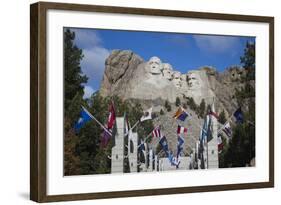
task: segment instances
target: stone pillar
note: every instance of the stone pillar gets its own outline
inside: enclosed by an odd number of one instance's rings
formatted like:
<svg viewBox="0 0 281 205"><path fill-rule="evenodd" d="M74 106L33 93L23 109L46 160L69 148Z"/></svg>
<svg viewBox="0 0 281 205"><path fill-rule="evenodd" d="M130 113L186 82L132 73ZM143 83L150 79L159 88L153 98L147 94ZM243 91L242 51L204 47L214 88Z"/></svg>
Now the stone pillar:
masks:
<svg viewBox="0 0 281 205"><path fill-rule="evenodd" d="M158 157L156 154L154 157L154 171L158 171Z"/></svg>
<svg viewBox="0 0 281 205"><path fill-rule="evenodd" d="M217 168L219 167L218 152L218 147L217 130L217 118L212 115L210 115L211 119L211 138L208 142L207 149L208 159L207 157L208 161L208 169ZM215 107L213 102L212 107L212 112L216 113L215 112Z"/></svg>
<svg viewBox="0 0 281 205"><path fill-rule="evenodd" d="M153 150L151 149L149 149L149 162L148 171L151 172L153 171Z"/></svg>
<svg viewBox="0 0 281 205"><path fill-rule="evenodd" d="M112 149L111 162L111 173L123 173L124 171L124 118L122 117L117 117L116 120L116 125L117 131L115 137L115 145Z"/></svg>
<svg viewBox="0 0 281 205"><path fill-rule="evenodd" d="M163 160L161 159L159 159L159 171L163 171Z"/></svg>
<svg viewBox="0 0 281 205"><path fill-rule="evenodd" d="M144 143L145 149L146 150L142 151L143 153L145 162L143 164L142 162L140 166L141 172L147 172L148 161L147 157L148 159L147 155L147 151L148 147L146 143Z"/></svg>
<svg viewBox="0 0 281 205"><path fill-rule="evenodd" d="M144 154L145 162L145 166L147 172L148 164L148 146L146 142L144 143L145 149Z"/></svg>
<svg viewBox="0 0 281 205"><path fill-rule="evenodd" d="M128 138L128 152L130 172L137 172L137 162L138 146L138 135L139 134L130 132ZM132 144L132 145L130 144L131 142Z"/></svg>

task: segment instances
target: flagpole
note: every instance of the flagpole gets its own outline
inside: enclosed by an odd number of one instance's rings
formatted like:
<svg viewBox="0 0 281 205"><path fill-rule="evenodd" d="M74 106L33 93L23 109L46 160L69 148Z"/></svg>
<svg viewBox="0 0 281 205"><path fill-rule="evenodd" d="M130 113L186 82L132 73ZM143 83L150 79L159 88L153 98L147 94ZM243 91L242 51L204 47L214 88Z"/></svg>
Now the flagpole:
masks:
<svg viewBox="0 0 281 205"><path fill-rule="evenodd" d="M109 134L112 136L112 133L106 128L102 125L103 124L99 122L87 109L83 106L82 105L83 110L94 120Z"/></svg>
<svg viewBox="0 0 281 205"><path fill-rule="evenodd" d="M131 128L130 130L132 130L139 124L140 120L138 120Z"/></svg>
<svg viewBox="0 0 281 205"><path fill-rule="evenodd" d="M218 131L219 134L224 128L226 124L230 121L237 109L236 109L230 116L223 125Z"/></svg>
<svg viewBox="0 0 281 205"><path fill-rule="evenodd" d="M153 132L154 131L154 127L151 132L148 134L144 140L146 143L146 141L150 136Z"/></svg>

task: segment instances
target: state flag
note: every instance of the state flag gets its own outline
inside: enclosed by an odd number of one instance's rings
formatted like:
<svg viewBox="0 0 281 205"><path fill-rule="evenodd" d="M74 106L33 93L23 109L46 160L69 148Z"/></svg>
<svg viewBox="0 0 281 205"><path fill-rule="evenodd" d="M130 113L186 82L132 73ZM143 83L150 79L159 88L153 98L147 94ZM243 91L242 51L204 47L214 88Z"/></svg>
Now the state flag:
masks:
<svg viewBox="0 0 281 205"><path fill-rule="evenodd" d="M231 137L232 133L231 126L230 128L230 124L228 121L224 126L223 128L223 132L229 137Z"/></svg>
<svg viewBox="0 0 281 205"><path fill-rule="evenodd" d="M159 142L159 143L166 154L168 157L169 151L168 144L167 140L165 136L162 136Z"/></svg>
<svg viewBox="0 0 281 205"><path fill-rule="evenodd" d="M179 157L181 152L183 149L183 145L185 141L184 140L181 136L178 136L177 151L177 159Z"/></svg>
<svg viewBox="0 0 281 205"><path fill-rule="evenodd" d="M109 108L109 114L107 122L107 127L108 129L112 129L113 125L114 126L116 118L115 110L113 102L111 102L111 104Z"/></svg>
<svg viewBox="0 0 281 205"><path fill-rule="evenodd" d="M144 111L144 113L140 120L141 122L152 119L152 107L148 109L149 110Z"/></svg>
<svg viewBox="0 0 281 205"><path fill-rule="evenodd" d="M186 118L190 116L182 107L179 107L177 111L174 115L173 117L176 119L183 121L185 121Z"/></svg>
<svg viewBox="0 0 281 205"><path fill-rule="evenodd" d="M160 131L160 126L157 126L157 128L156 126L152 132L152 136L158 138L162 137L161 130Z"/></svg>
<svg viewBox="0 0 281 205"><path fill-rule="evenodd" d="M209 114L213 116L217 119L219 119L219 115L216 113L212 111L211 110Z"/></svg>
<svg viewBox="0 0 281 205"><path fill-rule="evenodd" d="M243 123L244 119L244 117L241 107L240 107L233 113L235 114L233 114L235 118L237 123Z"/></svg>
<svg viewBox="0 0 281 205"><path fill-rule="evenodd" d="M186 134L187 132L187 128L186 128L182 126L178 125L177 132L178 136L180 134Z"/></svg>
<svg viewBox="0 0 281 205"><path fill-rule="evenodd" d="M83 106L82 109L80 113L80 116L78 120L75 124L74 126L75 132L79 132L79 131L86 123L92 119L91 115Z"/></svg>

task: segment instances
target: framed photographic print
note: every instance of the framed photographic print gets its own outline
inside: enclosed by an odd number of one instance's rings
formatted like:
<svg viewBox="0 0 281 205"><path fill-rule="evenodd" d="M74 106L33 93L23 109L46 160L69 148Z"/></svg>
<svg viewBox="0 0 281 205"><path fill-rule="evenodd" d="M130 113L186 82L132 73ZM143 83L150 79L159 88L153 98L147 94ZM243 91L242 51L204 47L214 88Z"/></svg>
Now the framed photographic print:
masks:
<svg viewBox="0 0 281 205"><path fill-rule="evenodd" d="M44 202L185 193L274 187L274 18L270 17L133 8L39 2L31 5L30 31L31 91L30 115L31 119L30 183L31 201Z"/></svg>

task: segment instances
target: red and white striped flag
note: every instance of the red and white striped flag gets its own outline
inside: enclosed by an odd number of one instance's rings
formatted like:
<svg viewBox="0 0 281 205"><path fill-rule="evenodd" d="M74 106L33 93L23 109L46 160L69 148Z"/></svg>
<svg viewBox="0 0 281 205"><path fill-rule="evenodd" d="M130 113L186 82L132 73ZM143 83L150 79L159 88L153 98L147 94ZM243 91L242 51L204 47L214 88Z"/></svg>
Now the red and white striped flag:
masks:
<svg viewBox="0 0 281 205"><path fill-rule="evenodd" d="M186 134L187 132L187 128L186 128L182 126L178 125L177 132L177 134Z"/></svg>
<svg viewBox="0 0 281 205"><path fill-rule="evenodd" d="M158 138L162 137L161 133L160 126L157 126L157 128L156 126L152 132L152 136Z"/></svg>
<svg viewBox="0 0 281 205"><path fill-rule="evenodd" d="M111 104L109 108L109 114L107 122L107 127L108 129L112 129L113 125L114 126L116 118L115 110L113 102L111 102Z"/></svg>
<svg viewBox="0 0 281 205"><path fill-rule="evenodd" d="M217 119L219 119L219 115L216 113L212 111L211 110L209 114L213 116Z"/></svg>

